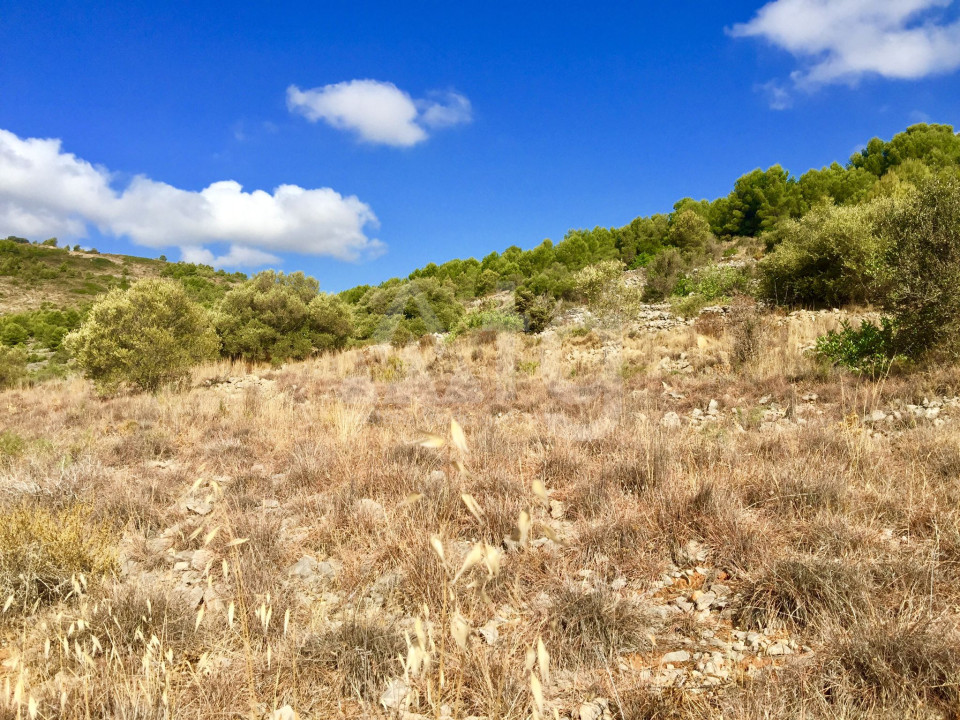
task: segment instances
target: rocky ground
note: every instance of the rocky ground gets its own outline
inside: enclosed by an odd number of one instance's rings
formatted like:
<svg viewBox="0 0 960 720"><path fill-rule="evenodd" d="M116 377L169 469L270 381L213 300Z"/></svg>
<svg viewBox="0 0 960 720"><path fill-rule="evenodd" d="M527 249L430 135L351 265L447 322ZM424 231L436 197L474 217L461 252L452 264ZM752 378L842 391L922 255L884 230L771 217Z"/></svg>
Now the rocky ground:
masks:
<svg viewBox="0 0 960 720"><path fill-rule="evenodd" d="M675 320L665 308L648 308L638 323L619 332L564 326L539 338L478 336L407 349L369 348L279 369L209 366L186 393L98 399L83 381L71 380L0 394L0 499L9 520L14 508L40 508L53 520L82 505L85 533L102 532L112 564L45 567L48 589L55 569L66 577L56 593L18 582L25 571L0 552L0 587L13 598L0 619L0 717L227 717L580 718L953 717L960 709L959 591L960 543L960 434L956 427L960 375L939 367L873 382L820 367L804 351L846 313L761 315L759 337L744 338L737 313L716 309L692 322Z"/></svg>

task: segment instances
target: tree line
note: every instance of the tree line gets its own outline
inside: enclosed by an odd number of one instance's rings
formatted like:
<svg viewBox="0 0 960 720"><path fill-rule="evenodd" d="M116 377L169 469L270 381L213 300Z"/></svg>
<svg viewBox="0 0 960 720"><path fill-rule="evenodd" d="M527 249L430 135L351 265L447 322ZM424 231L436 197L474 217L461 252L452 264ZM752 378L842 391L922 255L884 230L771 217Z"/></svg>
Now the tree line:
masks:
<svg viewBox="0 0 960 720"><path fill-rule="evenodd" d="M177 379L191 364L217 355L254 362L285 362L358 343L388 341L399 346L430 333L456 333L486 324L536 333L548 325L558 301L575 300L624 309L622 269L635 268L645 272L644 301L682 298L690 306L734 293L751 293L769 302L807 306L876 303L891 313L883 335L865 327L829 341L868 346L885 357L918 354L953 333L960 314L960 276L960 140L951 126L920 124L886 141L873 139L844 165L838 163L795 177L778 165L741 176L728 195L711 201L683 198L670 213L637 218L624 227L572 230L556 245L548 239L528 251L514 246L481 258L434 263L376 286L359 286L334 295L321 292L317 281L300 273L261 272L251 278L199 265L166 262L158 279L119 284L81 314L43 311L0 319L0 366L12 367L26 359L21 348L33 341L69 355L106 390L127 382L147 390ZM468 313L464 305L502 291L512 291L512 308ZM714 261L745 248L760 259L755 270L715 266ZM9 238L5 243L21 247L20 239ZM136 365L145 353L151 361ZM11 254L19 262L24 252Z"/></svg>

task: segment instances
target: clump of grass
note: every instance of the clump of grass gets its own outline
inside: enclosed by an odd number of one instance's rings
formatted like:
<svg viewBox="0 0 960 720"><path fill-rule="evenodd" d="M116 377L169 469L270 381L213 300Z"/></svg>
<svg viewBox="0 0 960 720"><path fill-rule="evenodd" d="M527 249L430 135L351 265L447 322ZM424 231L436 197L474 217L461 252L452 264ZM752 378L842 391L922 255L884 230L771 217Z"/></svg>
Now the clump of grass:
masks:
<svg viewBox="0 0 960 720"><path fill-rule="evenodd" d="M598 660L609 660L627 652L636 651L648 645L648 627L639 609L629 602L606 589L585 590L563 587L552 596L552 603L547 614L544 637L549 646L557 649L555 655L560 664L567 667L596 664Z"/></svg>
<svg viewBox="0 0 960 720"><path fill-rule="evenodd" d="M308 638L300 648L301 662L336 671L336 676L330 681L339 685L340 695L358 695L367 700L375 700L383 690L388 679L402 673L402 665L399 659L406 649L404 638L396 629L379 620L358 616L354 616L335 629Z"/></svg>
<svg viewBox="0 0 960 720"><path fill-rule="evenodd" d="M743 589L743 601L736 614L736 620L742 627L761 628L775 624L788 624L801 629L853 621L868 608L870 599L869 588L864 578L864 573L839 561L815 559L785 559L776 562L751 579Z"/></svg>
<svg viewBox="0 0 960 720"><path fill-rule="evenodd" d="M5 431L0 434L0 463L20 456L23 452L26 446L26 442L17 433L10 431Z"/></svg>
<svg viewBox="0 0 960 720"><path fill-rule="evenodd" d="M957 717L960 712L960 642L956 635L923 623L890 620L852 626L845 639L831 651L823 669L827 693L847 697L864 710L903 711L902 717L913 716L919 708L940 713L945 717Z"/></svg>
<svg viewBox="0 0 960 720"><path fill-rule="evenodd" d="M7 598L12 596L16 607L27 608L35 603L52 602L70 595L83 581L90 582L115 570L117 563L114 547L116 538L107 526L92 521L90 507L78 504L53 512L41 506L23 504L0 510L0 597Z"/></svg>
<svg viewBox="0 0 960 720"><path fill-rule="evenodd" d="M678 689L667 689L660 691L652 689L647 685L617 689L614 701L610 703L611 714L615 720L695 720L693 718L710 717L709 706L705 700L695 695L684 693ZM600 690L606 694L613 694Z"/></svg>
<svg viewBox="0 0 960 720"><path fill-rule="evenodd" d="M733 367L739 369L748 366L757 359L762 350L766 333L763 318L754 308L746 307L738 307L731 315L731 319L728 325L728 331L731 337L732 343L730 359Z"/></svg>
<svg viewBox="0 0 960 720"><path fill-rule="evenodd" d="M135 646L138 638L143 637L147 641L153 636L157 637L165 648L172 649L177 654L201 648L204 638L204 626L196 624L196 611L188 606L186 602L152 589L120 586L96 604L87 621L91 633L102 640L107 639L115 648Z"/></svg>
<svg viewBox="0 0 960 720"><path fill-rule="evenodd" d="M653 515L654 529L671 549L674 561L679 565L692 564L690 560L684 560L681 550L691 539L701 542L709 548L712 559L721 568L727 570L749 569L770 555L771 548L766 541L763 525L755 517L751 517L732 494L719 490L712 481L702 483L695 493L685 497L672 488L656 493Z"/></svg>
<svg viewBox="0 0 960 720"><path fill-rule="evenodd" d="M584 563L602 564L611 579L622 574L629 577L641 580L646 580L655 575L659 565L649 552L647 545L648 539L640 518L630 512L616 512L590 524L584 523L578 533L575 546L580 560Z"/></svg>
<svg viewBox="0 0 960 720"><path fill-rule="evenodd" d="M672 472L672 452L659 431L642 438L636 449L617 460L603 470L603 478L620 487L623 491L636 494L658 487L670 479Z"/></svg>
<svg viewBox="0 0 960 720"><path fill-rule="evenodd" d="M130 464L150 460L166 459L172 457L175 451L175 447L165 433L153 428L140 431L135 430L131 433L122 437L117 441L112 450L113 459L124 464Z"/></svg>

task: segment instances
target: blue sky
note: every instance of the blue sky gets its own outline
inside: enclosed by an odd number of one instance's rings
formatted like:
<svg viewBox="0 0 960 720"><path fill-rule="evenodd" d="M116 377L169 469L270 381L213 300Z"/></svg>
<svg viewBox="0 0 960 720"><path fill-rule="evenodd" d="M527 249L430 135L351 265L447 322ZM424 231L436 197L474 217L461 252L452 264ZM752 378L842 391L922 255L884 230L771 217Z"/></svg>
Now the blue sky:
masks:
<svg viewBox="0 0 960 720"><path fill-rule="evenodd" d="M250 272L265 264L314 274L327 291L382 281L428 263L560 239L569 228L623 225L638 215L667 211L678 198L726 195L738 175L779 162L795 173L847 157L872 136L887 138L917 121L960 124L960 7L949 0L778 0L774 2L584 3L249 3L163 2L89 3L4 1L0 15L0 235L56 236L111 251L204 260Z"/></svg>

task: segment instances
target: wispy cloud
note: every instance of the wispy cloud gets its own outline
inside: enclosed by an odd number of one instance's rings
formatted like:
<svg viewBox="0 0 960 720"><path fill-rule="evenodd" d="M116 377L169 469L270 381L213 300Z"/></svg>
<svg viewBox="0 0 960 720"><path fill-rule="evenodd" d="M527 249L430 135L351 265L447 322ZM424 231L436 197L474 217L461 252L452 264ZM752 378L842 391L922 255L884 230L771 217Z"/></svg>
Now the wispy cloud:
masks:
<svg viewBox="0 0 960 720"><path fill-rule="evenodd" d="M799 60L801 66L790 75L790 89L813 90L824 85L840 83L852 84L869 75L893 79L916 79L960 69L960 21L948 19L945 11L954 0L776 0L762 7L749 22L738 24L727 30L734 37L760 38L791 53ZM790 96L786 85L778 85L780 92L771 95L772 106L783 105L785 95Z"/></svg>
<svg viewBox="0 0 960 720"><path fill-rule="evenodd" d="M155 248L181 247L184 257L236 268L279 263L278 252L329 256L344 260L355 260L380 254L384 245L366 235L367 228L377 228L377 219L370 207L354 196L345 197L330 188L307 189L294 185L280 185L272 193L261 190L245 191L239 183L230 180L215 182L200 191L185 190L138 175L123 189L114 189L110 172L62 150L60 139L21 138L11 132L0 129L0 232L36 237L54 235L67 239L82 239L91 225L103 233L128 237L135 243ZM216 258L205 245L229 243L228 253Z"/></svg>
<svg viewBox="0 0 960 720"><path fill-rule="evenodd" d="M415 145L427 139L429 130L466 123L472 121L472 109L468 98L456 92L432 93L429 98L416 100L392 83L366 79L348 81L305 90L293 85L287 89L288 108L314 122L321 120L336 128L353 132L364 142L404 147Z"/></svg>

